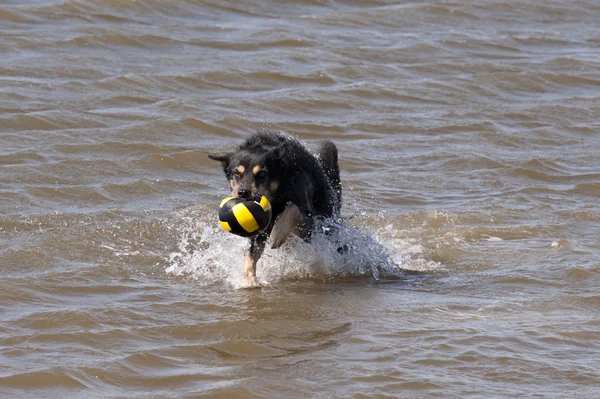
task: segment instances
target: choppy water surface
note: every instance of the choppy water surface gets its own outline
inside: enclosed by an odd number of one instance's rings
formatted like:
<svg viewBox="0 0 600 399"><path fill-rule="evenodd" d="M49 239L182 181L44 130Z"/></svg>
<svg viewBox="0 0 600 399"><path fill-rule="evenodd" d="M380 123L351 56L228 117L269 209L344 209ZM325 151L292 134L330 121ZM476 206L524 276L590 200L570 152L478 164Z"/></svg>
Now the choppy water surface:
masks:
<svg viewBox="0 0 600 399"><path fill-rule="evenodd" d="M469 2L395 1L221 1L7 0L0 5L0 397L270 397L327 398L406 397L600 397L600 7L595 0L545 1L478 0ZM293 240L280 250L267 252L257 268L262 289L239 289L244 241L219 230L215 207L226 193L224 176L205 154L234 147L254 129L287 129L310 145L325 137L339 145L349 229L339 233L351 250L342 255L322 236L311 245Z"/></svg>

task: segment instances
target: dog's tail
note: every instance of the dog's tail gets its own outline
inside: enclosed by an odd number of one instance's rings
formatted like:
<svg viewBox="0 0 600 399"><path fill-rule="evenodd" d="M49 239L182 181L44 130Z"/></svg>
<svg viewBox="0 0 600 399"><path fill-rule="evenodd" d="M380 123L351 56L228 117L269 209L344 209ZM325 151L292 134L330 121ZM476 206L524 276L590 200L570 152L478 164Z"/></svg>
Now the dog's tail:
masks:
<svg viewBox="0 0 600 399"><path fill-rule="evenodd" d="M333 142L329 141L323 141L319 149L319 157L327 177L335 193L337 203L335 208L337 213L339 214L342 202L342 190L340 176L340 171L338 161L338 153L337 148Z"/></svg>

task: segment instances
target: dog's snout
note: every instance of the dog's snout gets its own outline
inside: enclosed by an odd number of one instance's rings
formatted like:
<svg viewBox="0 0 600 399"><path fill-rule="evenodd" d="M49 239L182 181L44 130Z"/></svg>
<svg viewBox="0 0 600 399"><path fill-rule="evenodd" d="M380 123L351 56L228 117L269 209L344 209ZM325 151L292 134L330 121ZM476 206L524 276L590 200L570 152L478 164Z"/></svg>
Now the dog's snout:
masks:
<svg viewBox="0 0 600 399"><path fill-rule="evenodd" d="M251 198L251 194L252 194L251 190L245 189L239 189L238 192L238 198L247 199Z"/></svg>

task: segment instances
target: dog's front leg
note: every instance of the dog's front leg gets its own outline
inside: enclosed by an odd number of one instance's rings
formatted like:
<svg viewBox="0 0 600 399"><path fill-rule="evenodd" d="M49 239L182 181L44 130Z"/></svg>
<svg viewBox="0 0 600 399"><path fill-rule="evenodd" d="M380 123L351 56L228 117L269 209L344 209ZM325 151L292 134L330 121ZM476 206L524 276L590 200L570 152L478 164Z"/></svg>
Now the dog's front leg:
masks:
<svg viewBox="0 0 600 399"><path fill-rule="evenodd" d="M270 236L271 238L271 248L279 248L287 239L290 234L301 236L304 228L305 219L297 205L289 203L279 217L277 218Z"/></svg>
<svg viewBox="0 0 600 399"><path fill-rule="evenodd" d="M270 236L271 240L271 248L278 248L284 244L290 234L293 234L305 240L309 240L313 228L314 222L312 215L313 213L309 211L304 211L295 204L289 203L285 209L276 221Z"/></svg>
<svg viewBox="0 0 600 399"><path fill-rule="evenodd" d="M256 283L256 264L260 258L264 250L267 238L266 234L260 234L250 239L250 247L244 251L244 267L245 277L248 283Z"/></svg>

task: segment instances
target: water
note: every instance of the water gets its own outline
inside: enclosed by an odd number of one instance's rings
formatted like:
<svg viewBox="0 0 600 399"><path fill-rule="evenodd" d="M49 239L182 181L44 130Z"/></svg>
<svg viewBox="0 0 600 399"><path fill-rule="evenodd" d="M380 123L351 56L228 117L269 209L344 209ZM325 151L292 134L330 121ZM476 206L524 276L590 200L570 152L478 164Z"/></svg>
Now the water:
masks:
<svg viewBox="0 0 600 399"><path fill-rule="evenodd" d="M194 2L190 1L5 1L0 6L0 397L222 397L227 398L542 397L600 397L600 161L600 31L597 1L540 1L480 0L471 2L315 1ZM251 132L263 128L287 130L310 145L326 137L339 146L348 228L339 234L352 250L342 255L326 237L318 236L312 246L294 239L278 250L267 250L257 269L262 289L240 289L243 241L219 229L215 208L228 191L221 170L206 154L235 147Z"/></svg>

